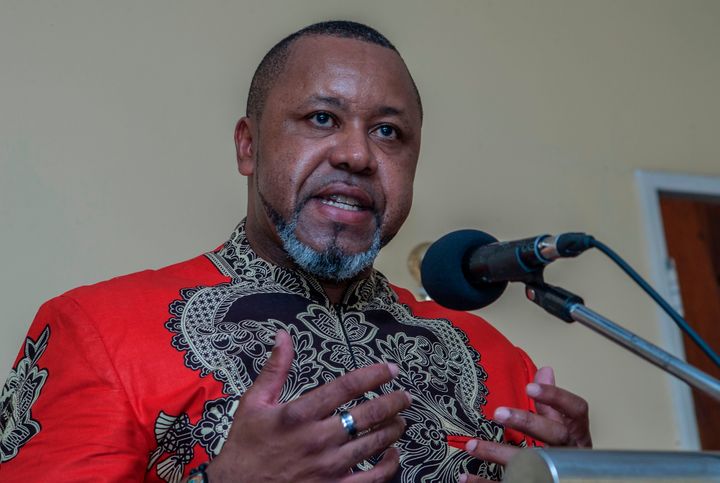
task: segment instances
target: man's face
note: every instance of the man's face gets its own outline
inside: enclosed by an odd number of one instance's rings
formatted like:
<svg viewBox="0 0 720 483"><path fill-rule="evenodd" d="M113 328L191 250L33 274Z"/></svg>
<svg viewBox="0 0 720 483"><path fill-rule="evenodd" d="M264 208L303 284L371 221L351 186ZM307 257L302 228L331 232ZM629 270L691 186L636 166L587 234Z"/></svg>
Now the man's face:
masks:
<svg viewBox="0 0 720 483"><path fill-rule="evenodd" d="M295 220L294 234L300 242L319 252L332 248L350 256L367 251L378 236L384 244L394 236L407 216L411 206L413 181L420 145L421 115L409 75L399 56L390 49L362 41L324 36L310 36L299 39L291 46L286 68L268 94L260 121L248 119L239 123L237 137L240 172L251 177L247 229L255 248L279 245L275 216L279 216L284 224ZM275 248L260 253L280 263Z"/></svg>

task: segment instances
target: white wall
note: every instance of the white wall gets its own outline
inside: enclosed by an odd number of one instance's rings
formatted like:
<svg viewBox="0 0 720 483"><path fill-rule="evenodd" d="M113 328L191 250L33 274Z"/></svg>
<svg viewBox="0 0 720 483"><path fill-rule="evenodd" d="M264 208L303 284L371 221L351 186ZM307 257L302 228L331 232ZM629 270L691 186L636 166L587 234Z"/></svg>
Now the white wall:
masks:
<svg viewBox="0 0 720 483"><path fill-rule="evenodd" d="M505 239L568 230L589 231L612 246L645 273L648 265L633 171L638 168L720 175L720 2L695 0L555 1L333 2L170 1L0 1L0 307L0 372L7 372L37 307L45 300L72 287L148 267L157 267L194 256L221 243L245 210L245 185L235 170L232 130L243 109L251 73L267 48L284 35L315 20L346 18L370 23L390 37L401 50L422 92L427 113L414 210L403 231L381 256L379 267L400 285L413 285L404 262L413 245L462 227L478 227ZM541 363L556 366L559 382L589 399L597 447L675 449L683 428L676 426L666 377L658 370L620 350L581 326L565 326L523 299L521 287L512 287L507 296L482 313ZM600 255L592 252L575 261L558 262L547 270L547 279L584 295L589 306L659 344L659 328L651 302Z"/></svg>

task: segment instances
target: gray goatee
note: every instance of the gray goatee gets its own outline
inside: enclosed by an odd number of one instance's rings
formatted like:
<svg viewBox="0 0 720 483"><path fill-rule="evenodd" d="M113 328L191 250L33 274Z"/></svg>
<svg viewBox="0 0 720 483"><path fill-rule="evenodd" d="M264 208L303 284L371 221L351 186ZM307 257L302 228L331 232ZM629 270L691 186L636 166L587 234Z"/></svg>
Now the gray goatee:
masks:
<svg viewBox="0 0 720 483"><path fill-rule="evenodd" d="M366 251L354 254L347 254L337 243L337 236L333 239L331 244L322 251L315 250L298 239L296 235L299 214L305 203L301 203L296 209L290 222L286 222L282 217L261 195L261 199L268 215L275 226L284 248L292 260L303 270L321 279L338 282L351 279L372 265L381 248L380 223L379 215L375 215L376 226L371 245ZM342 227L338 225L336 234L341 231Z"/></svg>

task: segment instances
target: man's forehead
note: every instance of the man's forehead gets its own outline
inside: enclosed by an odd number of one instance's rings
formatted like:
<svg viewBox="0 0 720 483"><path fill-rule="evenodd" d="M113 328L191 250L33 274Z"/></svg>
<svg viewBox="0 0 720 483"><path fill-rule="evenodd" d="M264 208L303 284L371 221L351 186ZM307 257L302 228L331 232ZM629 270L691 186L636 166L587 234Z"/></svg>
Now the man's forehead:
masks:
<svg viewBox="0 0 720 483"><path fill-rule="evenodd" d="M298 79L309 78L321 75L346 76L366 75L370 74L388 77L408 75L400 56L393 50L361 40L314 35L300 38L289 48L288 55L283 75Z"/></svg>
<svg viewBox="0 0 720 483"><path fill-rule="evenodd" d="M409 73L398 53L388 48L362 40L322 35L309 35L296 40L289 50L285 68L277 85L284 84L297 94L304 90L307 95L306 100L327 98L328 103L339 102L342 96L335 96L333 92L308 92L303 88L324 84L331 84L333 80L342 79L353 80L358 83L375 84L376 88L381 87L385 93L393 91L402 96L404 102L388 107L388 109L404 110L402 105L415 101L414 87Z"/></svg>

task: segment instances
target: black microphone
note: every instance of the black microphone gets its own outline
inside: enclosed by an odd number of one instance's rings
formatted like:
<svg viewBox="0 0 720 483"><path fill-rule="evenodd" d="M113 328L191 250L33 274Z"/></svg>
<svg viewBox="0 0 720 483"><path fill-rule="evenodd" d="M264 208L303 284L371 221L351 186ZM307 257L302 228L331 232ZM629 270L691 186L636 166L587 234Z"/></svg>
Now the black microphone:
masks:
<svg viewBox="0 0 720 483"><path fill-rule="evenodd" d="M472 310L484 307L492 303L502 295L509 281L530 282L541 280L542 272L546 265L559 258L574 257L591 247L592 236L582 233L565 233L557 236L543 235L515 241L501 242L487 233L476 230L459 230L448 234L438 240L428 248L421 265L422 285L430 297L442 306L457 310Z"/></svg>

